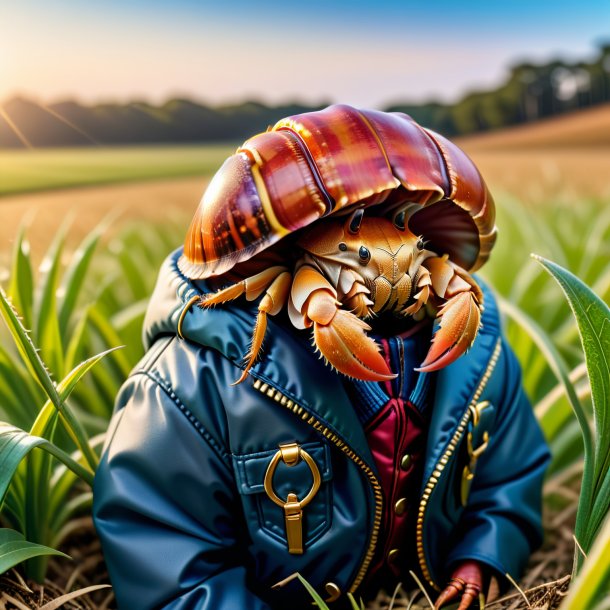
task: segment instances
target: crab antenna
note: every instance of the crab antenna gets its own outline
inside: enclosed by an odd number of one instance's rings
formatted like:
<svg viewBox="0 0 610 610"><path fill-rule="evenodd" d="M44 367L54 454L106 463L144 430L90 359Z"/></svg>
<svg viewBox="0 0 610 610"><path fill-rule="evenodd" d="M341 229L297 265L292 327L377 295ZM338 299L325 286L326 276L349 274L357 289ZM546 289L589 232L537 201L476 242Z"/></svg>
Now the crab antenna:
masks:
<svg viewBox="0 0 610 610"><path fill-rule="evenodd" d="M361 224L364 212L365 211L361 208L353 213L350 218L348 223L348 227L349 233L354 234L358 233L360 229Z"/></svg>

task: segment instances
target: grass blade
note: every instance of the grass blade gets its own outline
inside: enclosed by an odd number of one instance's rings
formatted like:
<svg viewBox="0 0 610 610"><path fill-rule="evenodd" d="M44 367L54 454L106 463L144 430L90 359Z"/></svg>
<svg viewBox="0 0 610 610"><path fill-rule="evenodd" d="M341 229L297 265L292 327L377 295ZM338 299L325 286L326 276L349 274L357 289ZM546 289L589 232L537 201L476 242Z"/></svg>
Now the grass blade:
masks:
<svg viewBox="0 0 610 610"><path fill-rule="evenodd" d="M610 498L610 472L606 472L606 475L594 500L588 527L591 533L590 536L590 541L594 540L605 518L609 514Z"/></svg>
<svg viewBox="0 0 610 610"><path fill-rule="evenodd" d="M549 366L564 389L572 407L582 427L588 429L587 417L570 377L570 373L566 364L548 336L540 326L522 310L499 295L497 297L501 311L512 319L528 333L544 356ZM592 442L590 431L582 433L585 438L585 444L589 446L591 452Z"/></svg>
<svg viewBox="0 0 610 610"><path fill-rule="evenodd" d="M0 423L0 499L3 499L13 476L20 463L32 449L39 447L50 453L76 474L89 485L93 486L93 474L65 452L44 438L33 436L18 428L6 423Z"/></svg>
<svg viewBox="0 0 610 610"><path fill-rule="evenodd" d="M52 468L52 457L45 451L34 451L29 454L28 459L23 461L26 468L25 480L27 505L24 516L25 528L22 530L28 540L38 544L49 545L50 541L48 536L50 515L46 508L49 503L49 484ZM48 557L42 554L27 561L25 567L26 575L39 583L43 583L48 563ZM49 424L48 441L53 442L59 414L53 409Z"/></svg>
<svg viewBox="0 0 610 610"><path fill-rule="evenodd" d="M112 345L116 346L122 344L121 338L111 324L95 305L89 308L88 315L90 322L99 335L107 345ZM131 371L132 365L122 351L119 351L114 354L114 359L120 370L123 380L127 377Z"/></svg>
<svg viewBox="0 0 610 610"><path fill-rule="evenodd" d="M22 535L14 530L6 529L0 529L0 574L2 574L16 565L28 559L45 555L54 555L69 558L69 556L52 548L26 541Z"/></svg>
<svg viewBox="0 0 610 610"><path fill-rule="evenodd" d="M44 388L50 400L68 425L69 431L73 434L78 446L94 471L97 464L97 457L92 451L88 443L86 434L81 424L64 402L60 396L58 389L53 382L29 335L19 320L15 311L8 300L3 290L0 288L0 312L5 320L21 354L26 364ZM72 370L60 384L63 389L68 389L68 395L73 390L74 386L82 376L110 351L115 351L111 349L85 361Z"/></svg>
<svg viewBox="0 0 610 610"><path fill-rule="evenodd" d="M11 278L8 289L8 294L15 306L22 314L25 324L28 328L32 328L32 313L34 286L29 243L25 237L26 224L24 223L21 227L14 246L11 270Z"/></svg>
<svg viewBox="0 0 610 610"><path fill-rule="evenodd" d="M106 588L110 588L111 585L107 584L103 584L101 585L92 585L63 595L49 602L43 606L41 606L39 610L57 610L69 601L73 600L84 595Z"/></svg>
<svg viewBox="0 0 610 610"><path fill-rule="evenodd" d="M91 447L86 434L80 422L64 404L83 376L107 355L120 348L116 347L105 351L82 362L78 365L58 384L57 388L61 402L63 406L59 411L68 431L94 472L98 462L97 456ZM37 436L44 436L54 410L54 405L49 400L41 410L29 434Z"/></svg>
<svg viewBox="0 0 610 610"><path fill-rule="evenodd" d="M606 519L604 526L591 549L580 573L571 586L567 597L561 605L559 610L580 610L593 607L594 602L607 592L607 585L610 580L610 519Z"/></svg>
<svg viewBox="0 0 610 610"><path fill-rule="evenodd" d="M305 578L304 578L297 572L296 574L298 579L308 592L320 610L329 610L328 606L316 591Z"/></svg>
<svg viewBox="0 0 610 610"><path fill-rule="evenodd" d="M51 371L57 376L61 376L64 372L63 341L60 331L57 306L57 293L59 273L62 253L65 240L65 229L59 231L40 268L46 270L41 284L39 298L37 302L37 311L35 331L36 342L40 348Z"/></svg>
<svg viewBox="0 0 610 610"><path fill-rule="evenodd" d="M62 336L66 336L67 330L86 276L96 247L101 237L101 230L97 229L88 234L84 241L74 253L63 280L62 285L63 298L59 311L59 329Z"/></svg>
<svg viewBox="0 0 610 610"><path fill-rule="evenodd" d="M592 437L587 415L578 397L575 389L569 377L569 370L563 359L546 333L540 328L538 324L519 308L498 295L498 300L501 311L510 317L528 332L547 360L549 366L563 386L581 428L583 439L585 465L578 508L578 516L575 531L576 538L582 542L585 537L584 533L587 525L586 521L590 512L594 490L593 469L586 465L592 463L594 449Z"/></svg>
<svg viewBox="0 0 610 610"><path fill-rule="evenodd" d="M537 256L533 256L557 282L563 291L576 318L590 381L593 406L596 427L595 468L595 485L597 490L601 485L610 465L610 308L578 278L571 273L552 262Z"/></svg>
<svg viewBox="0 0 610 610"><path fill-rule="evenodd" d="M39 355L37 350L28 332L20 321L17 313L3 289L0 286L0 312L16 344L18 350L27 368L42 387L49 398L56 406L60 406L60 399L49 372Z"/></svg>
<svg viewBox="0 0 610 610"><path fill-rule="evenodd" d="M116 346L104 351L80 363L69 372L61 381L57 386L58 393L62 403L64 403L70 395L84 375L88 372L99 362L105 357L110 354L122 348L120 346Z"/></svg>
<svg viewBox="0 0 610 610"><path fill-rule="evenodd" d="M87 326L88 314L86 309L82 314L75 327L70 334L70 339L67 345L65 360L65 364L66 370L72 370L76 364L79 355L83 349L87 339Z"/></svg>

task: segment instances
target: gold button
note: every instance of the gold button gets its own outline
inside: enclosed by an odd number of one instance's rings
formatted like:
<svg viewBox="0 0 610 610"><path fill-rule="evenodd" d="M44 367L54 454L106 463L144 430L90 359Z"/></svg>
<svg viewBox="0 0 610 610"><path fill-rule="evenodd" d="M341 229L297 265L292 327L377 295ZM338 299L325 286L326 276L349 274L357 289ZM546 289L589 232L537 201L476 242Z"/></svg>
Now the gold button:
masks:
<svg viewBox="0 0 610 610"><path fill-rule="evenodd" d="M401 515L405 513L406 512L408 503L406 498L401 498L396 502L394 507L396 515Z"/></svg>
<svg viewBox="0 0 610 610"><path fill-rule="evenodd" d="M326 592L330 595L325 601L331 602L335 601L339 598L341 594L341 590L336 584L332 582L328 582L325 586Z"/></svg>
<svg viewBox="0 0 610 610"><path fill-rule="evenodd" d="M395 548L396 549L392 549L389 551L387 556L388 562L393 562L397 560L400 554L400 550Z"/></svg>
<svg viewBox="0 0 610 610"><path fill-rule="evenodd" d="M412 463L412 459L410 455L409 454L405 454L402 458L400 464L402 470L407 470L411 467Z"/></svg>

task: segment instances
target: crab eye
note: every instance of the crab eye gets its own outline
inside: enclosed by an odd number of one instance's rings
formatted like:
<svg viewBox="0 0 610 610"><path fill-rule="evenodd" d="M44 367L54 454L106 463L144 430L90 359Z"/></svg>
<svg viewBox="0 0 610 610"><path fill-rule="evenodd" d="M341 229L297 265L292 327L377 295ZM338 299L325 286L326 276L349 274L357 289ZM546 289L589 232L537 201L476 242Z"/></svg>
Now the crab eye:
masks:
<svg viewBox="0 0 610 610"><path fill-rule="evenodd" d="M418 249L420 251L424 249L424 241L420 238L417 243L416 245Z"/></svg>
<svg viewBox="0 0 610 610"><path fill-rule="evenodd" d="M359 250L359 254L360 262L363 264L367 264L369 261L371 257L370 251L364 246L361 246Z"/></svg>
<svg viewBox="0 0 610 610"><path fill-rule="evenodd" d="M403 210L394 217L394 225L400 230L404 231L405 229L405 224L406 212Z"/></svg>
<svg viewBox="0 0 610 610"><path fill-rule="evenodd" d="M344 252L347 251L348 247L346 243L342 242L340 242L338 246L339 250Z"/></svg>

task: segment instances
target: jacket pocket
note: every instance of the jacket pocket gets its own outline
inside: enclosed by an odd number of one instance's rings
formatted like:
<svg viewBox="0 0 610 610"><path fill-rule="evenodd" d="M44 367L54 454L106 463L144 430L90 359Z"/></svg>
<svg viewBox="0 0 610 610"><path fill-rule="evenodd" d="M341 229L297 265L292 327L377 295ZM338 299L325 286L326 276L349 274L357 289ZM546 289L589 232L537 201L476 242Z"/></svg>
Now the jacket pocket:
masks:
<svg viewBox="0 0 610 610"><path fill-rule="evenodd" d="M299 501L305 500L310 493L315 492L302 510L297 526L301 533L304 550L318 539L330 528L332 511L331 487L328 483L332 478L330 451L328 445L318 442L300 444L292 444L305 452L311 460L297 459L295 464L289 465L279 455L279 449L241 455L233 455L233 464L238 488L241 495L248 526L254 539L259 531L286 546L287 551L289 546L286 511L276 501L287 502L290 494L294 494ZM315 474L312 469L317 469L320 476L319 488L315 483ZM269 494L269 482L275 495L275 502ZM268 490L265 489L265 477L268 477ZM270 465L273 472L269 474Z"/></svg>

